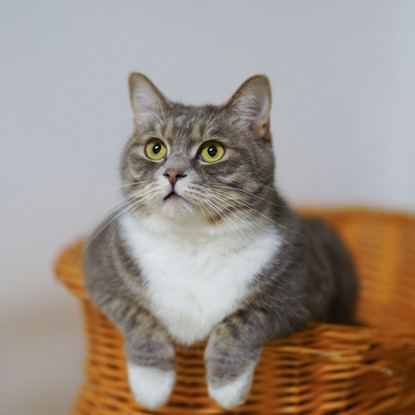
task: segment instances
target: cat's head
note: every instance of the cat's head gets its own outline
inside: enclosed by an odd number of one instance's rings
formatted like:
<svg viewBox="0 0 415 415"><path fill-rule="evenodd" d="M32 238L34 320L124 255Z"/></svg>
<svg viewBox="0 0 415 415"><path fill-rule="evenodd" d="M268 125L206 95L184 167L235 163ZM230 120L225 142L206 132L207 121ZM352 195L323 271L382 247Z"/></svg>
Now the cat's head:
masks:
<svg viewBox="0 0 415 415"><path fill-rule="evenodd" d="M189 106L169 101L146 76L134 72L129 79L130 95L134 116L135 132L124 150L121 166L124 194L129 202L130 210L142 215L160 215L173 221L184 221L197 218L213 224L233 219L237 215L247 218L255 213L255 204L258 200L251 195L260 195L264 189L273 187L274 161L269 124L271 101L270 85L267 76L256 75L244 82L227 103L219 106Z"/></svg>

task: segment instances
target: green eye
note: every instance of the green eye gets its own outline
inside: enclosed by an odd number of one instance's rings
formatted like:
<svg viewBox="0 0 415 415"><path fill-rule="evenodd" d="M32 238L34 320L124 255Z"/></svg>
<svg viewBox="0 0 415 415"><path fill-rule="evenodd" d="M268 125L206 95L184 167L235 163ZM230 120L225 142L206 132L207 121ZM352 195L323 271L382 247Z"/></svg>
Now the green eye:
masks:
<svg viewBox="0 0 415 415"><path fill-rule="evenodd" d="M165 145L161 140L157 139L153 139L146 145L145 149L145 153L148 158L152 160L159 160L163 159L167 152L167 149Z"/></svg>
<svg viewBox="0 0 415 415"><path fill-rule="evenodd" d="M221 159L224 155L225 151L222 145L217 142L209 142L204 144L202 148L200 153L200 157L204 162L211 163L215 162Z"/></svg>

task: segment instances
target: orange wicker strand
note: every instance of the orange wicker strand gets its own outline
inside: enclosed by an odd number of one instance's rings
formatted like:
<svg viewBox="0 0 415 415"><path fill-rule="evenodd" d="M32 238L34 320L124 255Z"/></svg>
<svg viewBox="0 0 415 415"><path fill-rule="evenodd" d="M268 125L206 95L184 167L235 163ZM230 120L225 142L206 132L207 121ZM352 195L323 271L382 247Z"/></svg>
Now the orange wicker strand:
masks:
<svg viewBox="0 0 415 415"><path fill-rule="evenodd" d="M313 322L304 330L286 339L271 342L264 346L261 358L256 370L251 395L245 404L229 412L221 408L208 397L203 358L204 344L190 348L176 347L178 365L176 386L168 404L155 413L167 415L210 414L321 414L370 415L415 414L415 216L371 210L350 209L346 210L308 210L305 214L323 219L337 229L352 253L360 276L361 292L356 319L368 326L340 326ZM126 364L123 349L123 339L115 326L91 304L83 285L80 263L81 241L63 251L55 265L56 276L82 303L86 334L88 339L88 354L85 366L85 381L74 410L74 415L135 415L152 413L136 403L130 392L126 374Z"/></svg>

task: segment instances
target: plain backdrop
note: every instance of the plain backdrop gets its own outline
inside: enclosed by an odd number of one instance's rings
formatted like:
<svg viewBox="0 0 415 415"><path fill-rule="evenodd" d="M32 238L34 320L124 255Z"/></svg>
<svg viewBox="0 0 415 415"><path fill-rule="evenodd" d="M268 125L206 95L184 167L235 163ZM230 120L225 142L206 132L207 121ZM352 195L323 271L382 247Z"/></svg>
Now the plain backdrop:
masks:
<svg viewBox="0 0 415 415"><path fill-rule="evenodd" d="M0 303L1 327L0 412L7 414L59 415L68 413L81 380L84 348L78 302L53 278L52 263L62 248L86 234L119 198L118 158L133 128L127 88L128 74L132 71L144 72L171 99L195 104L224 102L248 76L258 73L268 74L273 87L272 127L277 161L276 184L293 205L381 207L415 212L415 2L400 0L226 1L36 0L3 0L0 4L0 92L1 274Z"/></svg>

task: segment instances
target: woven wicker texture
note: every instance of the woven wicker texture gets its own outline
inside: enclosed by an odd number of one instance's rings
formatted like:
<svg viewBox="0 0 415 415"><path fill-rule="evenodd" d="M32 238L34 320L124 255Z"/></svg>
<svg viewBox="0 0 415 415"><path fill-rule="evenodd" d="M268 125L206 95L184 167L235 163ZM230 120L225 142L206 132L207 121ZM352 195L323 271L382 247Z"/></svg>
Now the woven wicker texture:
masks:
<svg viewBox="0 0 415 415"><path fill-rule="evenodd" d="M355 209L330 211L307 211L307 215L321 218L336 228L352 252L360 276L361 292L357 317L365 326L342 326L314 323L301 332L283 340L270 342L264 347L261 359L256 370L251 395L246 403L232 411L225 411L207 396L203 358L203 345L188 349L177 347L178 371L176 386L168 404L155 413L162 414L220 414L224 413L245 414L345 414L349 415L376 414L415 414L415 216ZM85 366L86 378L74 410L75 415L147 414L151 412L139 406L130 393L127 380L122 338L114 325L90 303L84 288L79 260L82 246L81 241L62 252L55 265L57 278L82 302L88 346L88 354Z"/></svg>

